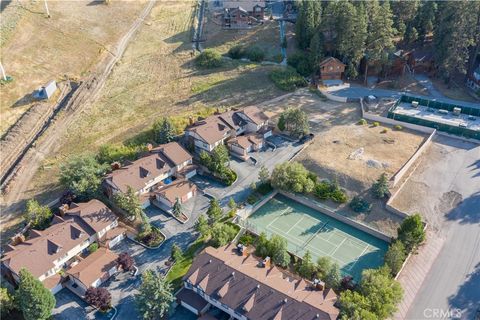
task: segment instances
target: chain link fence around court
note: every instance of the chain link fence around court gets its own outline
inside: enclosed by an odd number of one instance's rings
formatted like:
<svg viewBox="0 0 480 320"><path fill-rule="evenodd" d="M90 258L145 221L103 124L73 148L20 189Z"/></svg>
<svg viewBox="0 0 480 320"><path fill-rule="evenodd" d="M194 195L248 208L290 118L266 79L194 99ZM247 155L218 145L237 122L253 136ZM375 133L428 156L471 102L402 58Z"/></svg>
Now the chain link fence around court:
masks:
<svg viewBox="0 0 480 320"><path fill-rule="evenodd" d="M418 117L396 113L395 110L401 103L411 103L415 100L421 106L427 107L432 113L432 114L441 110L446 110L450 113L454 112L454 108L461 108L461 114L473 117L471 119L477 118L471 121L480 122L480 106L477 108L465 106L458 104L454 104L437 101L404 95L388 110L388 116L386 117L397 120L423 126L431 127L443 132L468 138L472 138L480 140L480 131L430 120Z"/></svg>

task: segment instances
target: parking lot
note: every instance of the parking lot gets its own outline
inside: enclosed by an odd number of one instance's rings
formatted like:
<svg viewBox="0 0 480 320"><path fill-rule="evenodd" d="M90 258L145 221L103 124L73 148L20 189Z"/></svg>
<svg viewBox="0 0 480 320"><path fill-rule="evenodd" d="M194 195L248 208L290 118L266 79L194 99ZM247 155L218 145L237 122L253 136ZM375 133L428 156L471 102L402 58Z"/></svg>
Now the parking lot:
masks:
<svg viewBox="0 0 480 320"><path fill-rule="evenodd" d="M249 153L256 161L256 165L249 161L242 161L234 158L230 160L229 166L238 174L237 180L232 186L226 187L213 179L203 176L197 175L191 179L195 184L207 194L220 200L222 205L226 205L231 197L238 203L245 201L250 193L250 185L254 182L258 182L258 172L263 165L271 172L276 165L289 160L302 149L304 145L294 142L289 141L280 136L276 136L272 139L276 143L276 148L268 147L262 151Z"/></svg>

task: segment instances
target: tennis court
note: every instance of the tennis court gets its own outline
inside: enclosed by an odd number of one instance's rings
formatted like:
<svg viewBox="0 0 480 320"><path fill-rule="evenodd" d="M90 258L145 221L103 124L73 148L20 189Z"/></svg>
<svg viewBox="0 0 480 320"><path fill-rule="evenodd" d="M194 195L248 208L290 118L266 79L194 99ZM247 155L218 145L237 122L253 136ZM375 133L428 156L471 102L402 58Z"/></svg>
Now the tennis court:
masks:
<svg viewBox="0 0 480 320"><path fill-rule="evenodd" d="M360 281L362 269L375 268L383 264L383 257L388 247L388 243L369 234L344 223L320 212L281 195L276 195L248 218L248 226L253 229L256 233L265 232L269 235L276 234L287 240L289 251L299 256L303 256L308 249L316 262L318 257L327 256L338 263L343 274L353 276L355 280Z"/></svg>

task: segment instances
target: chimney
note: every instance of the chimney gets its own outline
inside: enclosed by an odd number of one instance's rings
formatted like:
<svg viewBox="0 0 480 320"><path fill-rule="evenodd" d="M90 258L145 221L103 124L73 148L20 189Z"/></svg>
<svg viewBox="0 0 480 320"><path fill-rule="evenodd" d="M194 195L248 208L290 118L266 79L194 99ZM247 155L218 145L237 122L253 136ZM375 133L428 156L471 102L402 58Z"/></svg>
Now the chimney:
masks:
<svg viewBox="0 0 480 320"><path fill-rule="evenodd" d="M149 142L146 146L146 148L149 152L153 149L153 145L150 143Z"/></svg>
<svg viewBox="0 0 480 320"><path fill-rule="evenodd" d="M116 161L116 162L111 163L111 167L112 171L115 170L119 169L121 166L120 162Z"/></svg>
<svg viewBox="0 0 480 320"><path fill-rule="evenodd" d="M325 283L322 281L318 279L314 279L313 282L313 288L320 291L324 290L325 286Z"/></svg>
<svg viewBox="0 0 480 320"><path fill-rule="evenodd" d="M260 266L263 268L269 268L271 264L270 257L267 256L261 263Z"/></svg>
<svg viewBox="0 0 480 320"><path fill-rule="evenodd" d="M242 244L238 244L237 247L237 254L241 256L245 256L244 257L248 256L248 252L247 247Z"/></svg>
<svg viewBox="0 0 480 320"><path fill-rule="evenodd" d="M195 122L194 118L191 116L190 115L188 119L189 121L189 126L192 126Z"/></svg>
<svg viewBox="0 0 480 320"><path fill-rule="evenodd" d="M59 209L59 213L61 217L63 217L69 209L69 205L68 204L64 204L62 205L57 209Z"/></svg>
<svg viewBox="0 0 480 320"><path fill-rule="evenodd" d="M12 240L12 245L15 246L19 244L24 242L25 240L25 236L22 234L18 234L13 237L12 236L11 242Z"/></svg>

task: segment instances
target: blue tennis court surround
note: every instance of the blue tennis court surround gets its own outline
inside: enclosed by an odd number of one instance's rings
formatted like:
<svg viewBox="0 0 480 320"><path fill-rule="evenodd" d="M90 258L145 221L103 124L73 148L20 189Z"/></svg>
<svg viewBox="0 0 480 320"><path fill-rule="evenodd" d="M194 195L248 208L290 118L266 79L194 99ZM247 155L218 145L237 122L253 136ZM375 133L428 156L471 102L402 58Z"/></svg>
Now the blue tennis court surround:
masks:
<svg viewBox="0 0 480 320"><path fill-rule="evenodd" d="M351 275L356 281L360 281L362 269L375 268L383 264L384 255L388 247L388 243L369 234L282 195L276 195L248 218L248 223L257 233L265 232L269 235L276 234L286 239L288 243L288 247L291 252L302 257L308 249L315 260L326 255L339 264L341 270L344 275Z"/></svg>

